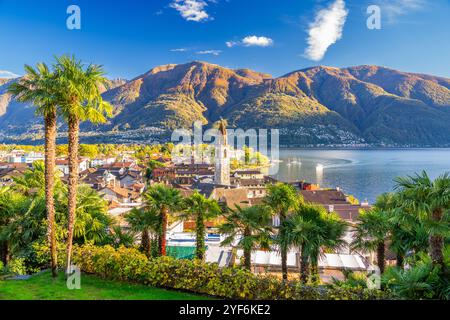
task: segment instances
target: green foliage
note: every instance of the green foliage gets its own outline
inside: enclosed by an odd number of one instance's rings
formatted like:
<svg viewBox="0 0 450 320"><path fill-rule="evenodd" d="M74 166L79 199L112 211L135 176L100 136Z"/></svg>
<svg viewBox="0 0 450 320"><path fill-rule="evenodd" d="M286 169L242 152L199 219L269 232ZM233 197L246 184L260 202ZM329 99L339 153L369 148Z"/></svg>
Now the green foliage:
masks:
<svg viewBox="0 0 450 320"><path fill-rule="evenodd" d="M302 273L302 280L306 282L309 269L311 269L311 281L318 281L318 263L320 254L322 249L338 249L344 245L343 237L347 228L347 224L336 213L328 213L322 206L306 205L302 205L284 221L280 224L280 231L277 237L277 241L282 247L291 248L297 248L301 255Z"/></svg>
<svg viewBox="0 0 450 320"><path fill-rule="evenodd" d="M372 299L385 299L390 297L385 293L380 291L357 288L329 288L314 286L304 286L295 281L284 282L273 276L260 276L238 267L221 268L216 264L206 264L198 260L178 260L168 257L164 257L149 259L137 250L122 247L116 250L110 246L98 247L92 245L74 246L74 263L80 267L84 272L98 275L105 279L127 281L147 284L152 286L176 289L233 299L252 299L257 300L270 299L308 300L331 299L359 300Z"/></svg>
<svg viewBox="0 0 450 320"><path fill-rule="evenodd" d="M205 221L212 219L216 217L221 213L221 209L218 202L216 200L207 198L203 195L196 191L196 192L189 197L184 200L184 212L178 217L186 220L190 219L194 219L196 223L196 252L197 258L201 260L204 258L206 251L205 242L206 232Z"/></svg>
<svg viewBox="0 0 450 320"><path fill-rule="evenodd" d="M131 228L131 231L141 234L141 244L140 248L147 256L151 256L152 252L152 242L150 238L150 234L152 234L152 238L156 240L156 235L160 233L161 229L161 219L158 211L154 209L145 210L134 208L129 212L125 215L125 219Z"/></svg>
<svg viewBox="0 0 450 320"><path fill-rule="evenodd" d="M97 157L99 153L99 149L98 149L97 145L80 144L79 149L79 155L81 156L85 156L91 158L91 159Z"/></svg>
<svg viewBox="0 0 450 320"><path fill-rule="evenodd" d="M294 210L300 206L303 202L303 198L299 195L293 186L286 184L280 183L275 184L271 184L267 185L267 194L264 199L264 203L269 206L272 210L274 214L278 214L283 219L290 211Z"/></svg>
<svg viewBox="0 0 450 320"><path fill-rule="evenodd" d="M28 273L36 272L48 266L50 254L40 255L42 247L48 246L47 227L47 217L45 207L44 176L44 167L42 162L35 162L32 169L25 172L24 176L16 179L15 184L11 189L0 188L0 245L6 244L13 259L19 258L23 259ZM102 243L107 240L108 228L112 224L112 219L107 213L107 204L96 191L85 185L80 185L77 200L77 219L75 225L75 242L81 244L90 241L97 243ZM62 241L66 238L67 226L67 190L55 173L55 198L57 247L63 246ZM59 254L60 257L64 255L64 248Z"/></svg>
<svg viewBox="0 0 450 320"><path fill-rule="evenodd" d="M448 276L448 271L443 270L440 266L434 266L430 257L423 253L421 253L418 260L414 261L414 265L407 269L402 269L395 267L389 267L382 277L382 281L392 292L396 296L403 299L441 299L450 300L450 279ZM445 253L447 266L450 258L450 246L447 246Z"/></svg>
<svg viewBox="0 0 450 320"><path fill-rule="evenodd" d="M10 260L6 267L6 272L9 273L17 275L23 275L27 274L27 269L25 263L25 259L23 258L17 258Z"/></svg>
<svg viewBox="0 0 450 320"><path fill-rule="evenodd" d="M367 275L362 273L356 273L349 270L345 270L343 271L345 278L344 280L340 280L336 278L332 277L332 284L328 285L331 287L336 286L334 287L347 288L367 288Z"/></svg>
<svg viewBox="0 0 450 320"><path fill-rule="evenodd" d="M266 206L254 206L243 208L237 205L235 210L230 209L230 213L225 216L226 221L219 228L220 232L227 236L220 245L231 245L235 240L239 238L237 246L243 249L244 253L245 265L247 269L251 269L251 252L256 248L269 250L270 246L272 233L272 229L270 225L271 221L271 214L269 208Z"/></svg>
<svg viewBox="0 0 450 320"><path fill-rule="evenodd" d="M352 243L352 247L354 250L361 249L364 251L369 252L375 250L380 243L383 244L389 231L388 215L377 207L375 207L369 211L361 211L357 221L359 222L355 228L355 237Z"/></svg>
<svg viewBox="0 0 450 320"><path fill-rule="evenodd" d="M57 85L54 89L58 95L58 113L67 121L75 116L82 121L89 121L95 124L104 123L108 117L112 116L112 106L102 98L100 91L100 86L106 84L107 80L104 76L104 72L101 66L93 64L86 66L80 61L73 56L71 57L63 55L64 56L57 57L53 67Z"/></svg>

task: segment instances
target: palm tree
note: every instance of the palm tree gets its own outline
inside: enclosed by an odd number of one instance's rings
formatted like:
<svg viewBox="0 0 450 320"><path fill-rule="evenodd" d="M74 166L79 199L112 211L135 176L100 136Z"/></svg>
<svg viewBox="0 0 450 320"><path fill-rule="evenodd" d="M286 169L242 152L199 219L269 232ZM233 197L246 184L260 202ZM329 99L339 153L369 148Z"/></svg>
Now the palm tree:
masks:
<svg viewBox="0 0 450 320"><path fill-rule="evenodd" d="M336 250L340 249L345 246L346 242L343 239L348 227L348 225L345 221L341 219L339 215L335 213L327 213L326 211L322 211L321 216L321 227L323 236L318 240L322 240L321 241L318 246L313 246L310 254L312 270L313 280L318 279L318 269L319 255L321 255L320 249L327 250Z"/></svg>
<svg viewBox="0 0 450 320"><path fill-rule="evenodd" d="M332 249L336 249L344 244L343 237L347 227L346 223L338 216L333 213L327 213L323 207L311 205L304 205L299 208L283 222L284 233L278 236L277 241L286 247L296 247L299 252L300 278L303 283L307 282L310 272L316 279L318 272L318 263L320 254L322 248Z"/></svg>
<svg viewBox="0 0 450 320"><path fill-rule="evenodd" d="M152 178L154 169L157 168L164 167L164 164L156 160L152 160L152 159L148 162L146 171L145 176L148 183Z"/></svg>
<svg viewBox="0 0 450 320"><path fill-rule="evenodd" d="M184 212L179 218L186 219L194 219L196 223L196 255L198 260L203 260L205 256L205 240L206 232L205 221L212 218L216 217L221 213L221 209L217 201L212 199L208 199L200 193L196 192L187 198L186 197L184 206L185 208Z"/></svg>
<svg viewBox="0 0 450 320"><path fill-rule="evenodd" d="M8 235L7 228L18 213L18 206L20 202L24 200L24 196L17 193L12 192L8 187L4 187L0 189L0 258L4 265L8 264L10 256L10 238Z"/></svg>
<svg viewBox="0 0 450 320"><path fill-rule="evenodd" d="M67 250L67 261L66 265L68 273L70 267L71 261L72 246L76 211L78 176L79 126L81 121L89 121L93 123L101 123L106 121L106 117L111 115L112 108L110 104L104 101L101 96L100 87L107 83L102 67L97 65L90 65L86 67L78 60L73 57L63 56L56 59L55 69L55 73L59 86L65 88L60 105L61 114L68 124L69 167L68 196L68 227Z"/></svg>
<svg viewBox="0 0 450 320"><path fill-rule="evenodd" d="M147 257L151 257L151 246L150 233L158 233L160 230L160 223L161 221L159 213L153 209L154 210L144 210L135 208L125 215L125 219L130 226L132 231L141 233L141 248Z"/></svg>
<svg viewBox="0 0 450 320"><path fill-rule="evenodd" d="M429 254L432 260L433 265L440 266L445 272L444 254L443 256L444 237L450 233L450 225L448 222L448 211L450 208L450 174L446 173L440 176L433 181L429 177L425 171L420 174L396 179L396 188L406 213L411 212L417 215L422 223L426 228L429 234Z"/></svg>
<svg viewBox="0 0 450 320"><path fill-rule="evenodd" d="M396 254L396 266L403 269L404 260L407 255L412 253L416 254L420 252L426 252L428 245L428 235L427 230L421 222L417 215L406 211L411 211L403 207L398 194L396 193L391 193L388 199L387 213L389 214L390 232L390 240L389 249Z"/></svg>
<svg viewBox="0 0 450 320"><path fill-rule="evenodd" d="M131 230L125 230L119 225L115 225L110 228L109 232L109 236L106 242L103 243L107 244L111 244L113 247L117 248L121 246L129 247L133 247L135 243L137 238L137 234L135 231Z"/></svg>
<svg viewBox="0 0 450 320"><path fill-rule="evenodd" d="M274 185L267 185L267 194L263 202L272 209L273 214L278 215L280 222L280 226L279 233L282 234L285 232L282 227L285 220L290 212L298 207L303 201L301 197L297 193L294 187L286 184L279 183ZM280 247L282 268L283 280L287 280L288 275L287 260L287 247L281 243Z"/></svg>
<svg viewBox="0 0 450 320"><path fill-rule="evenodd" d="M45 145L45 190L46 208L48 224L48 237L51 255L51 266L53 278L57 276L57 256L55 224L54 189L55 185L54 174L55 170L57 117L57 112L60 96L60 91L54 76L53 72L51 72L46 64L40 63L36 68L26 65L25 67L26 75L16 82L11 84L8 90L19 102L31 102L36 108L36 114L44 117Z"/></svg>
<svg viewBox="0 0 450 320"><path fill-rule="evenodd" d="M85 243L89 241L95 244L97 243L101 243L108 235L107 229L111 226L113 221L107 210L107 202L93 189L87 185L79 185L77 189L77 199L76 214L77 218L73 229L74 241L81 243Z"/></svg>
<svg viewBox="0 0 450 320"><path fill-rule="evenodd" d="M182 208L182 204L183 200L181 196L179 191L173 188L168 187L162 184L158 184L149 188L144 196L146 200L146 206L148 211L153 209L159 212L160 218L160 227L159 242L158 246L159 250L159 256L166 256L166 238L168 219L169 215Z"/></svg>
<svg viewBox="0 0 450 320"><path fill-rule="evenodd" d="M28 255L34 242L47 238L47 223L43 223L46 219L45 197L41 194L31 198L15 191L8 191L6 200L8 201L6 208L0 208L1 220L6 217L6 224L0 225L0 242L6 243L7 252L7 256L18 257Z"/></svg>
<svg viewBox="0 0 450 320"><path fill-rule="evenodd" d="M270 249L271 233L272 229L270 225L271 223L271 214L269 209L264 206L255 206L242 208L237 205L235 210L229 209L230 213L226 216L226 220L219 228L220 232L226 235L225 241L222 241L222 245L230 245L237 239L239 239L237 246L243 249L244 253L244 265L246 269L251 270L251 253L255 248Z"/></svg>
<svg viewBox="0 0 450 320"><path fill-rule="evenodd" d="M353 250L376 251L377 259L377 264L382 274L385 269L385 242L389 236L390 226L388 213L381 208L376 206L368 211L362 211L359 216L357 224L354 233L354 238L351 245Z"/></svg>

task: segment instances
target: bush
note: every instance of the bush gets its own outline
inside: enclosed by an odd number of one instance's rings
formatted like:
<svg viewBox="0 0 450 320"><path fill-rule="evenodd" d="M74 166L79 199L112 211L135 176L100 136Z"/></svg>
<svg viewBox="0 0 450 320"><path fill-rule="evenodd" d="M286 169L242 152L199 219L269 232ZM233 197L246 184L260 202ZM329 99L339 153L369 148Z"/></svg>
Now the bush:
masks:
<svg viewBox="0 0 450 320"><path fill-rule="evenodd" d="M1 275L4 271L4 265L2 261L0 261L0 273Z"/></svg>
<svg viewBox="0 0 450 320"><path fill-rule="evenodd" d="M433 266L430 257L425 254L419 254L419 260L410 268L405 270L394 267L388 268L383 275L382 280L385 286L390 289L395 296L404 299L441 299L450 300L450 280L446 272L437 267ZM448 248L447 250L447 257L448 255Z"/></svg>
<svg viewBox="0 0 450 320"><path fill-rule="evenodd" d="M367 288L367 275L361 273L357 273L347 270L346 269L343 273L345 278L344 280L340 280L336 278L332 277L332 284L329 285L329 287L352 288Z"/></svg>
<svg viewBox="0 0 450 320"><path fill-rule="evenodd" d="M296 281L289 281L285 283L273 276L266 276L256 275L244 269L236 267L219 268L218 264L206 264L197 260L177 260L170 257L148 258L136 249L121 247L117 250L109 246L99 247L92 245L74 246L73 259L74 263L84 272L94 274L106 279L127 281L147 284L153 286L182 290L226 298L235 299L252 299L256 300L273 299L313 300L324 299L343 299L347 300L374 299L381 299L388 298L387 294L381 291L358 288L331 288L301 285Z"/></svg>
<svg viewBox="0 0 450 320"><path fill-rule="evenodd" d="M27 274L26 270L25 259L21 258L15 258L10 261L6 267L6 272L18 275L23 275Z"/></svg>

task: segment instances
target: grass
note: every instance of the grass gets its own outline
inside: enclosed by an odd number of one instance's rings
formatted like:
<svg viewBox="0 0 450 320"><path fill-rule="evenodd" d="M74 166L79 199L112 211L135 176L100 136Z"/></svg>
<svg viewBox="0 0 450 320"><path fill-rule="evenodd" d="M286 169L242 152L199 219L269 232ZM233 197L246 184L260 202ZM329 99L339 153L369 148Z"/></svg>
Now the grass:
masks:
<svg viewBox="0 0 450 320"><path fill-rule="evenodd" d="M44 272L25 280L0 280L0 300L201 300L212 299L208 297L176 291L167 290L138 284L132 284L123 282L103 280L95 276L83 274L81 276L81 289L77 290L70 290L67 288L64 273L60 273L56 279L52 279L50 272Z"/></svg>

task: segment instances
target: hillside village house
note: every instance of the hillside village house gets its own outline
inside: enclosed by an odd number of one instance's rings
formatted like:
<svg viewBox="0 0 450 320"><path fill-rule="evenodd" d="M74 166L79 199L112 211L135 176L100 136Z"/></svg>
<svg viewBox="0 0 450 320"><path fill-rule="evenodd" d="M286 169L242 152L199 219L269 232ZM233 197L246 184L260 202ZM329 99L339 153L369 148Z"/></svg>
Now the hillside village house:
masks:
<svg viewBox="0 0 450 320"><path fill-rule="evenodd" d="M60 170L61 174L61 176L68 175L69 173L69 160L66 158L59 158L61 159L56 159L56 167ZM89 158L81 157L83 158L79 158L79 169L78 167L79 172L83 172L89 168Z"/></svg>
<svg viewBox="0 0 450 320"><path fill-rule="evenodd" d="M114 157L100 156L90 161L90 166L93 167L101 167L101 166L113 164L115 161L116 163L116 158Z"/></svg>
<svg viewBox="0 0 450 320"><path fill-rule="evenodd" d="M31 164L36 161L44 161L45 158L43 153L35 152L31 152L27 153L21 150L16 150L12 152L11 152L8 157L8 162L11 163L24 163Z"/></svg>
<svg viewBox="0 0 450 320"><path fill-rule="evenodd" d="M25 171L29 169L28 165L24 163L16 164L0 163L0 187L9 186L13 184L15 178L19 177L23 175Z"/></svg>

